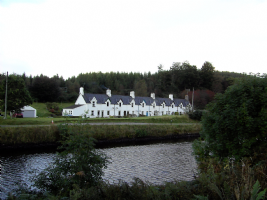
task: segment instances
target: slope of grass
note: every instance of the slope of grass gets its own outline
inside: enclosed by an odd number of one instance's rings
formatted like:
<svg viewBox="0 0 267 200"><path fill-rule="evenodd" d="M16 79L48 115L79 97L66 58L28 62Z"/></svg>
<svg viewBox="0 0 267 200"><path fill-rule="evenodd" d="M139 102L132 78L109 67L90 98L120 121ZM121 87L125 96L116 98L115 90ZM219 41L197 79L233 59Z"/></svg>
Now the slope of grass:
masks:
<svg viewBox="0 0 267 200"><path fill-rule="evenodd" d="M37 116L40 117L48 117L52 114L47 110L46 105L45 103L33 103L31 106L37 110ZM73 105L75 103L58 103L59 108L62 112L63 108Z"/></svg>

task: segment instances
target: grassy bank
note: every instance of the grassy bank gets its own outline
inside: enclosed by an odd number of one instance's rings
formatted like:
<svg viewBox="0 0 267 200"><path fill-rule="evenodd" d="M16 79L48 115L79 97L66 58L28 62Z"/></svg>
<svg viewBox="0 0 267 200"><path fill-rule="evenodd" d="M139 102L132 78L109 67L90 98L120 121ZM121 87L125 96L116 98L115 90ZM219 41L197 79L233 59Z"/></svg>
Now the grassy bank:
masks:
<svg viewBox="0 0 267 200"><path fill-rule="evenodd" d="M27 144L31 144L33 143L37 144L40 143L55 142L59 141L59 130L57 126L51 126L39 127L35 126L37 127L19 127L21 128L16 127L0 128L0 144L3 145Z"/></svg>
<svg viewBox="0 0 267 200"><path fill-rule="evenodd" d="M161 126L143 125L111 125L103 126L81 125L67 125L70 130L75 130L79 129L80 132L89 133L89 137L90 136L98 140L110 140L122 138L128 138L132 139L144 137L161 137L178 135L192 133L198 133L201 127L200 123L195 125L165 125ZM46 126L24 127L10 127L0 128L0 144L10 145L23 144L34 144L50 142L58 142L60 139L59 134L60 126L52 125L54 126Z"/></svg>
<svg viewBox="0 0 267 200"><path fill-rule="evenodd" d="M83 119L84 124L85 123L114 123L118 122L133 123L186 123L199 123L198 121L190 119L187 115L166 115L164 116L143 117L127 118L91 118ZM15 118L11 119L11 118L6 119L0 118L0 125L49 125L52 123L52 119L54 124L69 123L76 123L82 120L80 119L82 118L59 117L53 118L43 117L39 117L37 118Z"/></svg>
<svg viewBox="0 0 267 200"><path fill-rule="evenodd" d="M74 129L75 130L79 129L80 127L80 132L85 132L89 133L89 136L94 138L98 140L111 140L121 138L128 138L132 139L144 137L162 137L178 135L193 133L197 133L200 131L201 125L197 124L198 125L193 125L189 126L185 125L171 125L173 126L167 125L160 126L146 125L120 125L98 126L92 126L88 125L84 126L69 126L70 130Z"/></svg>
<svg viewBox="0 0 267 200"><path fill-rule="evenodd" d="M36 103L36 102L31 105L31 106L37 110L37 116L40 117L50 117L51 114L47 108L45 103ZM59 110L61 110L62 112L63 108L64 108L68 107L72 105L74 105L74 103L57 103L59 108Z"/></svg>

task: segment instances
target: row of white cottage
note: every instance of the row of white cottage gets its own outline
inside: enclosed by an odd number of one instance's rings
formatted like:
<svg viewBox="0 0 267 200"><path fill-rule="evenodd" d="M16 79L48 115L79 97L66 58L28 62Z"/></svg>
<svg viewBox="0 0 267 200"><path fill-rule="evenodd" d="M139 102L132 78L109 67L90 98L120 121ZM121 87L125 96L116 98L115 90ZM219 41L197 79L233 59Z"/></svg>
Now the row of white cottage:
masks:
<svg viewBox="0 0 267 200"><path fill-rule="evenodd" d="M130 115L137 116L143 115L148 116L170 115L175 113L182 114L191 109L191 105L187 99L174 99L172 94L169 95L169 98L156 98L154 93L151 93L151 97L143 97L135 96L135 92L133 91L130 92L130 96L116 95L111 95L111 90L109 89L106 90L106 94L98 94L84 93L83 87L80 88L80 93L74 105L63 109L62 116L84 116L92 118L101 117L108 117L112 116L121 117Z"/></svg>

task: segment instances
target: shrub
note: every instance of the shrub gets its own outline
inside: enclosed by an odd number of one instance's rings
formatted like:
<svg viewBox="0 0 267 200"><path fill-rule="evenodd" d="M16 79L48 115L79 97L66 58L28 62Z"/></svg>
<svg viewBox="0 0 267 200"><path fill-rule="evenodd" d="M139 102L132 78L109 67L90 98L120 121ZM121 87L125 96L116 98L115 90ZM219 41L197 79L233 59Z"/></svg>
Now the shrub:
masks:
<svg viewBox="0 0 267 200"><path fill-rule="evenodd" d="M46 191L55 194L60 194L63 196L68 195L75 185L76 185L83 189L92 187L96 185L102 178L103 173L102 169L107 166L108 158L103 154L95 151L94 146L94 139L90 137L86 134L82 132L69 131L67 125L61 127L61 136L63 140L61 145L59 149L63 150L62 152L58 153L54 161L48 168L44 170L34 179L36 187L42 191Z"/></svg>
<svg viewBox="0 0 267 200"><path fill-rule="evenodd" d="M254 152L260 152L267 147L267 139L266 135L267 131L267 79L252 77L248 77L246 78L240 79L226 90L224 94L217 94L214 101L206 106L207 111L202 118L202 130L200 134L207 144L206 147L210 154L211 155L221 158L234 157L238 160L242 157L250 156L254 154Z"/></svg>
<svg viewBox="0 0 267 200"><path fill-rule="evenodd" d="M190 119L197 120L199 120L200 121L203 114L203 111L199 110L195 110L197 111L191 112L188 114Z"/></svg>

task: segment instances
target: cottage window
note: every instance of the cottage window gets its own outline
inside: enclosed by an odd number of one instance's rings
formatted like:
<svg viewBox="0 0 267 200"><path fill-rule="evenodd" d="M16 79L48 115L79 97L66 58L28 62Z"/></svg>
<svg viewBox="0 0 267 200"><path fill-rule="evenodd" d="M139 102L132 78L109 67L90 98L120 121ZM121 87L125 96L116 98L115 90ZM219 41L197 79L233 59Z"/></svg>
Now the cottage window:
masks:
<svg viewBox="0 0 267 200"><path fill-rule="evenodd" d="M94 116L94 111L91 111L91 116Z"/></svg>
<svg viewBox="0 0 267 200"><path fill-rule="evenodd" d="M174 106L175 105L172 105L172 109Z"/></svg>
<svg viewBox="0 0 267 200"><path fill-rule="evenodd" d="M131 106L132 108L134 105L134 103L132 103Z"/></svg>
<svg viewBox="0 0 267 200"><path fill-rule="evenodd" d="M121 111L119 111L118 113L119 117L121 115Z"/></svg>
<svg viewBox="0 0 267 200"><path fill-rule="evenodd" d="M110 111L107 111L107 115L110 115Z"/></svg>
<svg viewBox="0 0 267 200"><path fill-rule="evenodd" d="M142 103L142 107L144 107L144 103Z"/></svg>
<svg viewBox="0 0 267 200"><path fill-rule="evenodd" d="M153 108L155 108L155 104L153 104Z"/></svg>
<svg viewBox="0 0 267 200"><path fill-rule="evenodd" d="M121 101L119 104L119 107L121 107Z"/></svg>
<svg viewBox="0 0 267 200"><path fill-rule="evenodd" d="M107 102L107 107L109 107L109 102Z"/></svg>
<svg viewBox="0 0 267 200"><path fill-rule="evenodd" d="M164 109L164 104L162 105L163 107Z"/></svg>
<svg viewBox="0 0 267 200"><path fill-rule="evenodd" d="M92 105L94 108L95 106L95 102L93 100Z"/></svg>

